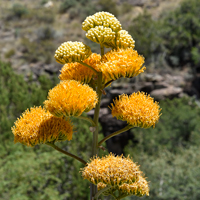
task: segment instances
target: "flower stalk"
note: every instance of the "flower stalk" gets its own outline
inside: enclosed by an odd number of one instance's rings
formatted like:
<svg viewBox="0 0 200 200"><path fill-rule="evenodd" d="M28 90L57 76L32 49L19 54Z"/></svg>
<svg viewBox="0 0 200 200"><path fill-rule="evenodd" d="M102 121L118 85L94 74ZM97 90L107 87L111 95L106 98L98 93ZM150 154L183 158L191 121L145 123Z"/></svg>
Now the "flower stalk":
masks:
<svg viewBox="0 0 200 200"><path fill-rule="evenodd" d="M98 71L94 69L94 68L87 64L81 61L79 61L79 63L87 67L93 71L97 74L98 74Z"/></svg>
<svg viewBox="0 0 200 200"><path fill-rule="evenodd" d="M130 129L134 127L130 125L128 125L122 129L119 130L109 135L104 138L98 143L98 147L101 146L102 143L115 136L119 134L129 130Z"/></svg>
<svg viewBox="0 0 200 200"><path fill-rule="evenodd" d="M95 109L94 118L95 128L96 128L94 132L93 133L92 151L92 156L98 156L98 131L99 131L98 127L99 115L100 109L100 105L102 93L102 74L100 71L98 74L97 84L97 88L98 102L96 105ZM92 200L97 192L97 186L95 186L95 185L91 183L90 186L91 187L90 192L90 199Z"/></svg>
<svg viewBox="0 0 200 200"><path fill-rule="evenodd" d="M44 143L49 146L50 146L56 150L64 154L77 160L85 165L87 164L87 162L80 158L75 155L61 149L53 143L49 142L46 142L48 143Z"/></svg>

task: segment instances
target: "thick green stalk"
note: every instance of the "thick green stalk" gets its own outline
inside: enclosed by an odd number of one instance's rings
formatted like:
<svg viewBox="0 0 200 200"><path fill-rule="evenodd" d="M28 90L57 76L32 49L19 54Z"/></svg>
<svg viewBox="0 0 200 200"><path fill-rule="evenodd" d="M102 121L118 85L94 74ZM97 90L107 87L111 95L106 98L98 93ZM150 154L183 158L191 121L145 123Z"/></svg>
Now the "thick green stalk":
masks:
<svg viewBox="0 0 200 200"><path fill-rule="evenodd" d="M48 142L46 143L45 144L52 147L56 150L64 154L73 158L77 160L85 165L87 164L87 162L80 158L76 156L75 155L65 151L59 148L59 147L52 143Z"/></svg>
<svg viewBox="0 0 200 200"><path fill-rule="evenodd" d="M112 137L124 132L134 127L130 125L129 125L125 127L124 128L113 133L107 136L98 143L98 147L99 146L104 142Z"/></svg>
<svg viewBox="0 0 200 200"><path fill-rule="evenodd" d="M98 154L98 130L99 132L98 125L99 117L100 105L102 93L102 88L101 90L102 84L102 74L100 71L98 74L97 86L98 102L95 108L94 118L93 122L94 120L95 126L95 132L94 130L93 135L92 152L92 156L97 156ZM97 186L93 185L95 184L90 184L90 200L93 200L95 195L97 192Z"/></svg>
<svg viewBox="0 0 200 200"><path fill-rule="evenodd" d="M98 102L95 108L94 118L93 120L95 124L95 132L94 130L93 135L92 152L92 156L98 156L98 131L99 131L98 127L99 115L100 109L100 105L102 93L102 72L98 72L97 75L98 79L97 80L97 92L96 90L98 97ZM90 200L94 200L94 198L97 192L97 186L91 183L90 186ZM104 48L102 44L101 46L101 56L105 55L104 54Z"/></svg>

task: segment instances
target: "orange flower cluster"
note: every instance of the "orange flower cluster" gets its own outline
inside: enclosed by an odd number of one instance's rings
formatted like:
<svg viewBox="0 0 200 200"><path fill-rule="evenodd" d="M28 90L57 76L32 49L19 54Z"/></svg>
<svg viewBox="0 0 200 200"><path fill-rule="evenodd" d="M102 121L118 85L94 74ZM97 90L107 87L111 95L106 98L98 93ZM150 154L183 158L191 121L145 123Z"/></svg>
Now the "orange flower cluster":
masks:
<svg viewBox="0 0 200 200"><path fill-rule="evenodd" d="M65 80L67 81L62 81L48 93L48 98L49 99L44 102L45 108L49 111L54 115L58 117L65 116L80 116L84 111L87 112L94 108L98 100L97 94L92 88L87 85L80 84L80 83L74 80Z"/></svg>
<svg viewBox="0 0 200 200"><path fill-rule="evenodd" d="M158 121L161 114L160 115L160 110L161 110L157 102L154 102L154 99L142 92L136 92L138 93L134 93L128 97L126 94L121 95L119 96L119 100L115 100L113 105L111 103L112 109L111 107L113 117L115 117L118 119L125 121L129 124L135 127L148 128L152 126L155 127L155 125Z"/></svg>
<svg viewBox="0 0 200 200"><path fill-rule="evenodd" d="M12 127L12 131L15 137L14 142L15 140L15 143L19 142L28 146L35 146L35 145L44 143L48 142L52 142L70 140L72 139L73 129L73 127L69 121L67 121L63 118L58 118L54 116L43 108L39 107L35 107L30 109L28 109L24 112L20 118L16 121L14 126Z"/></svg>
<svg viewBox="0 0 200 200"><path fill-rule="evenodd" d="M138 55L137 51L136 51L131 48L126 48L128 49L121 49L113 50L105 54L102 58L102 60L98 67L99 67L103 74L103 78L105 83L110 81L111 80L116 80L122 77L127 77L129 78L134 77L138 75L143 72L147 68L143 67L142 67L144 63L144 57L139 55Z"/></svg>
<svg viewBox="0 0 200 200"><path fill-rule="evenodd" d="M77 62L73 63L71 63L65 64L61 70L61 72L60 77L59 75L60 80L74 80L85 83L89 84L94 77L96 77L96 74L92 70L85 66ZM94 69L99 71L98 64L100 63L101 57L99 54L94 53L90 55L90 57L85 60L84 59L84 63L88 64L89 65L94 68Z"/></svg>
<svg viewBox="0 0 200 200"><path fill-rule="evenodd" d="M111 154L105 157L99 158L98 157L91 160L91 161L86 167L82 169L82 176L94 184L98 186L98 190L102 189L108 186L110 186L109 190L108 190L103 193L107 195L110 194L116 190L121 191L121 194L127 194L127 195L131 194L140 195L142 196L146 194L147 195L149 194L149 190L147 181L143 178L142 173L139 169L139 168L129 157L127 158L122 157L124 156L119 156L115 157L111 152Z"/></svg>

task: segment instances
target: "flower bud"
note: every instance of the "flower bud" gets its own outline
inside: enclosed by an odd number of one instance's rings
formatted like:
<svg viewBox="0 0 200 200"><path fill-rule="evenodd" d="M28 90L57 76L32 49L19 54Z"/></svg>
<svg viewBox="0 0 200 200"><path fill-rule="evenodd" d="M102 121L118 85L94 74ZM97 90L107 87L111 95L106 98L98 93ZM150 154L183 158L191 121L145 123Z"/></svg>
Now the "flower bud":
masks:
<svg viewBox="0 0 200 200"><path fill-rule="evenodd" d="M92 53L90 47L86 45L81 42L74 42L68 41L70 42L64 42L56 51L54 56L57 62L60 62L58 63L62 64L77 62L82 61L88 58Z"/></svg>

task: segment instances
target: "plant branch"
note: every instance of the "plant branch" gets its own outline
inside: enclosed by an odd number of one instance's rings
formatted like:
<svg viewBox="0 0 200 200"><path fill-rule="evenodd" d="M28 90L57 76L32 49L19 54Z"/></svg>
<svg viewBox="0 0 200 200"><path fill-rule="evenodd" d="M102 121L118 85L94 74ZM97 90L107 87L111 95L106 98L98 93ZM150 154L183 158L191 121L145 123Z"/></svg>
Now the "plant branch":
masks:
<svg viewBox="0 0 200 200"><path fill-rule="evenodd" d="M87 64L81 61L78 61L79 63L89 68L95 72L97 75L98 73L98 71L94 69L94 68Z"/></svg>
<svg viewBox="0 0 200 200"><path fill-rule="evenodd" d="M96 105L95 109L94 118L93 120L95 124L95 128L96 128L94 132L93 133L92 151L92 156L97 156L98 154L98 131L99 131L98 127L99 115L100 109L100 105L102 93L102 72L97 72L97 87L96 91L98 96L98 103ZM97 186L91 183L90 186L90 200L93 200L95 195L96 195L97 191ZM101 50L101 58L104 54L104 47L101 45L100 44Z"/></svg>
<svg viewBox="0 0 200 200"><path fill-rule="evenodd" d="M64 154L77 160L85 165L87 164L87 162L80 158L76 156L75 155L61 149L59 147L52 143L48 142L46 143L45 144L52 147L56 150Z"/></svg>
<svg viewBox="0 0 200 200"><path fill-rule="evenodd" d="M95 194L94 199L98 199L98 198L102 193L111 188L111 186L108 186L100 190Z"/></svg>
<svg viewBox="0 0 200 200"><path fill-rule="evenodd" d="M72 116L76 118L85 120L91 123L94 128L96 125L92 119L87 117L81 116Z"/></svg>
<svg viewBox="0 0 200 200"><path fill-rule="evenodd" d="M115 132L107 136L98 143L98 147L99 146L104 142L112 137L113 137L128 130L134 127L132 125L128 125L122 129Z"/></svg>

